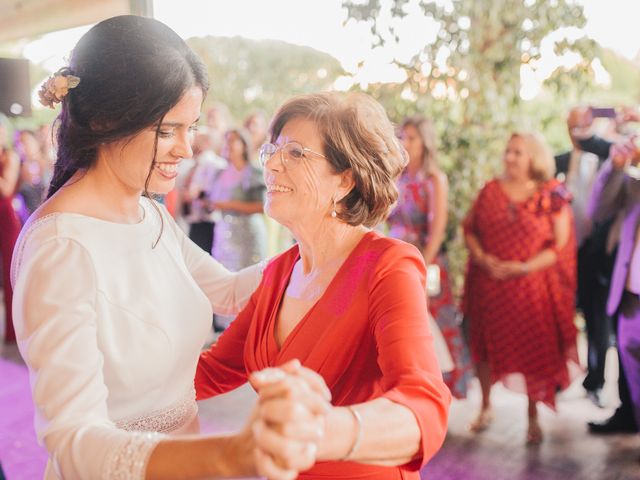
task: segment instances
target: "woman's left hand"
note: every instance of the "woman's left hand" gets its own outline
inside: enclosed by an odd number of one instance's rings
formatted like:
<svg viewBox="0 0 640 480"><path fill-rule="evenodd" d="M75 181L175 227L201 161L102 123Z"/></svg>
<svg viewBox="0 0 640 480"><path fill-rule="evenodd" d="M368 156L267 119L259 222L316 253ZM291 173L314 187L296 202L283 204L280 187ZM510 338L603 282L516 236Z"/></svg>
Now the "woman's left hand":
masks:
<svg viewBox="0 0 640 480"><path fill-rule="evenodd" d="M512 278L523 275L525 273L525 269L522 262L514 261L499 261L498 265L494 268L494 277L498 279L503 280Z"/></svg>

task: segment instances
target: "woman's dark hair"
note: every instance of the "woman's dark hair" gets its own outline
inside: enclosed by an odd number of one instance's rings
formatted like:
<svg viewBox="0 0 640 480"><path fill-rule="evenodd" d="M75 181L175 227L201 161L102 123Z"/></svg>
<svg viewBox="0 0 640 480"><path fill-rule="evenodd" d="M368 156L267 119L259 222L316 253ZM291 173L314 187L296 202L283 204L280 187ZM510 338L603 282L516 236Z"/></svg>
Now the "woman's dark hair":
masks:
<svg viewBox="0 0 640 480"><path fill-rule="evenodd" d="M246 164L250 163L251 158L250 157L252 149L252 144L250 134L245 128L234 128L226 131L225 136L232 134L236 135L243 145L243 153L242 157Z"/></svg>
<svg viewBox="0 0 640 480"><path fill-rule="evenodd" d="M204 96L209 88L205 65L175 32L159 21L143 17L126 15L111 18L97 24L81 38L72 53L67 73L80 77L80 83L63 98L61 111L57 119L57 158L48 196L52 195L79 170L91 167L95 162L99 145L128 138L153 125L159 125L168 111L175 106L190 87L201 87ZM157 149L157 132L156 142L150 156L150 169L145 188L146 193Z"/></svg>

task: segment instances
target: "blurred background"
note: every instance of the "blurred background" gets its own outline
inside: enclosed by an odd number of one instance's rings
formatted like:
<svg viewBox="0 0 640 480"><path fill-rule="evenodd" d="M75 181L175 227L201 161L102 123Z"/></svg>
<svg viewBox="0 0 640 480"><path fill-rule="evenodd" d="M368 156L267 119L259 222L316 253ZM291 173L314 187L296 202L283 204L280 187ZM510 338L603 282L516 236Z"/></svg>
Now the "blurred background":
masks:
<svg viewBox="0 0 640 480"><path fill-rule="evenodd" d="M640 37L636 36L640 5L636 0L366 0L237 0L233 2L218 0L120 0L98 1L64 0L0 0L0 57L13 60L22 98L28 95L32 105L19 106L10 128L35 130L52 122L57 112L39 105L36 92L45 78L65 64L72 46L91 25L108 16L132 12L156 17L177 31L207 63L212 85L203 110L221 101L229 108L231 124L239 123L258 110L268 118L279 104L294 94L322 90L363 90L380 100L396 123L409 114L420 113L434 120L440 142L440 162L451 184L447 245L457 254L452 256L454 277L459 288L465 256L457 228L478 188L500 168L502 151L508 132L518 128L539 130L557 153L571 147L565 121L568 109L577 105L614 106L637 105L640 98ZM604 130L617 128L612 122L603 121L595 127Z"/></svg>
<svg viewBox="0 0 640 480"><path fill-rule="evenodd" d="M502 169L502 152L512 130L539 130L556 153L573 150L566 117L577 106L606 108L616 114L589 122L589 131L615 142L636 132L640 101L640 0L233 0L0 0L0 113L0 125L19 157L21 167L16 208L23 222L43 198L55 153L49 128L59 111L39 106L38 91L44 80L66 64L72 47L92 25L109 16L132 13L154 17L170 26L189 43L207 65L212 85L202 110L202 133L193 144L198 163L222 170L220 142L225 130L242 125L260 142L274 109L294 94L324 90L365 91L380 101L396 125L409 115L421 114L433 120L438 140L440 163L450 183L446 245L455 295L460 293L467 256L459 226L482 185ZM442 454L430 465L432 478L638 479L638 437L606 439L585 435L586 420L606 418L617 401L614 385L618 368L613 357L607 364L606 411L589 403L579 385L567 392L557 415L544 413L543 421L553 433L552 440L538 450L517 449L525 424L508 415L497 419L499 427L474 444L466 429L471 409L462 401L453 405L449 439ZM0 460L22 474L10 478L38 478L41 466L31 466L39 452L33 439L31 411L21 410L18 427L9 414L0 418ZM194 163L177 184L191 196L192 212L185 212L179 198L167 198L168 206L185 228L197 224L208 230L209 237L202 239L204 250L212 250L212 219L196 212L197 201L206 196L200 188L187 189L186 184L211 183L205 168L196 175ZM19 405L31 394L16 351L6 347L0 357L9 358L0 372L4 405ZM221 423L226 411L252 399L247 392L221 402L224 407L208 406L209 417ZM268 223L268 255L284 249L292 240L272 223ZM497 405L523 409L523 399L502 390ZM472 401L479 401L477 388L471 394ZM582 318L575 320L584 331Z"/></svg>

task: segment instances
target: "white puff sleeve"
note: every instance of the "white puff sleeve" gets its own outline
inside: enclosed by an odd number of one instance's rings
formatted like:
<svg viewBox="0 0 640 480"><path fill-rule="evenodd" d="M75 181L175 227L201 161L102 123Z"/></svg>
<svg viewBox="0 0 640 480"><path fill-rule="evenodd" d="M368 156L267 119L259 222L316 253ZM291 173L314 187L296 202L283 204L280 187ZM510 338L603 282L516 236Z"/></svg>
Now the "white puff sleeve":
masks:
<svg viewBox="0 0 640 480"><path fill-rule="evenodd" d="M96 296L98 292L94 266L86 249L73 240L55 237L34 246L19 262L15 278L13 311L19 349L28 367L36 413L35 426L39 441L45 446L58 477L66 479L144 479L147 461L153 449L163 436L153 433L134 433L117 429L109 418L106 401L109 393L104 381L103 370L103 355L98 346L97 331Z"/></svg>

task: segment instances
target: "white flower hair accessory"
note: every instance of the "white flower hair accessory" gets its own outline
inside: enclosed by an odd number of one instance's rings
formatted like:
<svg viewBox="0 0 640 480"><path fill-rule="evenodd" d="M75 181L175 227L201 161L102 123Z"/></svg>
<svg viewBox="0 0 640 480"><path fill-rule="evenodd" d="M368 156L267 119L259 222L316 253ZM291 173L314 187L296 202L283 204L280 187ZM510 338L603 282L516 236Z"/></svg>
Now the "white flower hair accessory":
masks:
<svg viewBox="0 0 640 480"><path fill-rule="evenodd" d="M42 105L47 107L54 108L55 104L61 102L64 97L68 94L70 89L77 87L81 80L80 78L71 74L67 68L63 68L56 72L45 81L38 93Z"/></svg>

